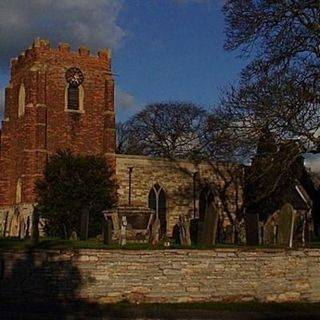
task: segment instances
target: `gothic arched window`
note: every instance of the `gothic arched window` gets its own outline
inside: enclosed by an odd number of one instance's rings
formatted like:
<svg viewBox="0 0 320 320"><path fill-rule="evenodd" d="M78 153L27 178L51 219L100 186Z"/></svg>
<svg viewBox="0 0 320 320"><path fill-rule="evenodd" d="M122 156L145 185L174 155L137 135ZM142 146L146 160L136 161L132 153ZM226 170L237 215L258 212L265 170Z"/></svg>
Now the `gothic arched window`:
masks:
<svg viewBox="0 0 320 320"><path fill-rule="evenodd" d="M149 193L149 199L148 197L149 204L149 208L154 210L156 214L156 216L160 221L160 236L161 236L165 235L166 231L166 197L165 191L163 189L159 184L155 184L151 189Z"/></svg>
<svg viewBox="0 0 320 320"><path fill-rule="evenodd" d="M66 88L65 97L66 110L75 111L80 111L80 112L84 110L83 104L84 96L84 91L82 85L77 86L69 84L68 84Z"/></svg>
<svg viewBox="0 0 320 320"><path fill-rule="evenodd" d="M25 111L25 102L26 98L25 87L23 83L20 86L19 92L18 109L18 117L20 117L24 115Z"/></svg>

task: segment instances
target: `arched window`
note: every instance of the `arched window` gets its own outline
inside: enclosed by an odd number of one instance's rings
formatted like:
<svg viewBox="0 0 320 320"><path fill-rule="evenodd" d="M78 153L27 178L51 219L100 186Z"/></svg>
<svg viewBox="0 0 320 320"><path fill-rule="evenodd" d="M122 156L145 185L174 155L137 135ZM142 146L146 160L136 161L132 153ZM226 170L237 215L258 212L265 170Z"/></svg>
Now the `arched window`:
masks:
<svg viewBox="0 0 320 320"><path fill-rule="evenodd" d="M16 193L16 204L20 204L22 200L22 182L20 177L17 182Z"/></svg>
<svg viewBox="0 0 320 320"><path fill-rule="evenodd" d="M25 87L23 83L20 86L19 93L18 110L18 117L20 117L24 115L25 111L25 99L26 101Z"/></svg>
<svg viewBox="0 0 320 320"><path fill-rule="evenodd" d="M84 96L84 91L82 85L76 86L69 84L68 84L66 88L65 95L65 104L66 108L64 109L71 111L76 111L83 112L84 108L83 106Z"/></svg>
<svg viewBox="0 0 320 320"><path fill-rule="evenodd" d="M201 190L199 197L199 219L200 221L204 221L205 217L205 215L210 204L214 199L213 193L212 192L208 186Z"/></svg>
<svg viewBox="0 0 320 320"><path fill-rule="evenodd" d="M158 184L155 184L151 189L149 193L149 208L154 210L156 214L156 216L160 221L160 235L161 237L166 234L166 229L167 225L166 218L166 197L165 192L162 187Z"/></svg>

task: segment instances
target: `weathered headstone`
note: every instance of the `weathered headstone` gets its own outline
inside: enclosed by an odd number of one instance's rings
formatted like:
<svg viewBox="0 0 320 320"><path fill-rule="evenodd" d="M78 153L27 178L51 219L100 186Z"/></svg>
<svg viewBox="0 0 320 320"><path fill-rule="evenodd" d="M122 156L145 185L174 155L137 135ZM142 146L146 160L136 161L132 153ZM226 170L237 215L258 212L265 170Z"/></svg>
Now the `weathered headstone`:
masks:
<svg viewBox="0 0 320 320"><path fill-rule="evenodd" d="M274 238L275 234L274 233L274 226L275 224L273 219L271 218L272 219L268 219L266 223L264 225L264 244L274 244L275 240Z"/></svg>
<svg viewBox="0 0 320 320"><path fill-rule="evenodd" d="M119 240L120 239L120 235L121 229L120 220L117 212L112 212L111 216L113 229L113 235L115 237L111 239L115 240Z"/></svg>
<svg viewBox="0 0 320 320"><path fill-rule="evenodd" d="M180 244L183 245L191 245L190 226L190 222L188 218L184 215L179 215L179 227L180 233L179 231L180 237Z"/></svg>
<svg viewBox="0 0 320 320"><path fill-rule="evenodd" d="M152 245L156 245L159 241L160 235L160 230L161 226L160 221L157 217L152 225L150 237L150 242Z"/></svg>
<svg viewBox="0 0 320 320"><path fill-rule="evenodd" d="M245 225L244 221L241 221L238 225L238 244L246 244L246 232Z"/></svg>
<svg viewBox="0 0 320 320"><path fill-rule="evenodd" d="M126 234L127 224L127 220L125 216L123 216L122 219L121 227L120 238L120 244L122 245L126 245Z"/></svg>
<svg viewBox="0 0 320 320"><path fill-rule="evenodd" d="M278 218L278 235L277 244L291 247L292 245L294 226L294 210L291 204L287 203L281 207Z"/></svg>
<svg viewBox="0 0 320 320"><path fill-rule="evenodd" d="M172 238L174 242L174 244L179 245L181 244L180 233L180 229L179 222L175 224L173 228L172 234Z"/></svg>
<svg viewBox="0 0 320 320"><path fill-rule="evenodd" d="M203 227L202 244L210 245L214 245L216 242L217 229L219 216L220 208L213 202L211 202L208 207L205 214L204 224Z"/></svg>
<svg viewBox="0 0 320 320"><path fill-rule="evenodd" d="M79 240L78 239L78 237L76 231L72 231L70 238L70 240L75 241Z"/></svg>

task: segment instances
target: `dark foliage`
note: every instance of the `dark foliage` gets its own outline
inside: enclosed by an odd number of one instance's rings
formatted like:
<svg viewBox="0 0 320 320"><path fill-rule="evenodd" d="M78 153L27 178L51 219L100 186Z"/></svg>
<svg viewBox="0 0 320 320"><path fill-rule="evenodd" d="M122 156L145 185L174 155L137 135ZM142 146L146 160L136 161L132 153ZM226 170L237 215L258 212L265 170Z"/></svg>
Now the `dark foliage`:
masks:
<svg viewBox="0 0 320 320"><path fill-rule="evenodd" d="M38 181L36 185L37 200L40 216L45 222L45 230L47 234L52 236L57 235L65 238L70 236L73 230L79 235L80 229L80 219L81 215L84 211L89 213L89 236L95 236L101 232L102 211L115 205L115 183L112 178L113 173L111 169L107 166L106 161L102 156L91 156L75 155L68 151L60 151L51 157L44 170L44 178Z"/></svg>
<svg viewBox="0 0 320 320"><path fill-rule="evenodd" d="M239 87L229 89L224 93L220 108L220 117L229 121L224 125L234 131L234 136L242 138L246 142L237 143L234 149L238 150L237 145L246 146L252 153L265 128L275 134L275 140L282 141L299 138L300 152L311 151L318 152L319 146L319 139L318 135L320 119L319 107L320 103L320 8L318 0L281 0L277 1L259 0L227 0L223 9L227 23L225 48L228 50L241 49L244 55L253 56L253 60L243 69Z"/></svg>
<svg viewBox="0 0 320 320"><path fill-rule="evenodd" d="M294 141L289 141L278 146L269 138L263 137L258 146L258 152L251 165L246 171L245 187L244 192L244 197L246 212L251 213L259 213L260 219L264 220L282 206L288 199L288 194L294 190L298 180L301 179L305 171L303 162L304 160L302 156L296 157L298 146Z"/></svg>
<svg viewBox="0 0 320 320"><path fill-rule="evenodd" d="M256 75L269 69L285 71L292 67L298 66L303 69L307 66L312 67L313 64L319 65L320 49L319 43L320 31L320 8L318 0L279 0L275 1L265 0L227 0L223 10L225 15L227 27L226 30L227 39L225 45L226 50L233 50L241 47L243 53L249 55L254 53L255 58L244 71L243 75L256 77Z"/></svg>

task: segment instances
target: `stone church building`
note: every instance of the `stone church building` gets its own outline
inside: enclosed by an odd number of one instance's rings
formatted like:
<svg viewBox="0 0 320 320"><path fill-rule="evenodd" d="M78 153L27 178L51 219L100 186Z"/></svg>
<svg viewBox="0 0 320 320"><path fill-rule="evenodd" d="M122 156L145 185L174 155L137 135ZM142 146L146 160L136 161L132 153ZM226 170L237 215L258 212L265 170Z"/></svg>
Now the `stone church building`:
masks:
<svg viewBox="0 0 320 320"><path fill-rule="evenodd" d="M38 39L17 58L11 59L11 74L10 81L5 91L5 108L0 137L0 236L22 236L29 231L35 198L34 185L36 180L42 176L43 169L49 157L59 149L69 149L76 153L87 154L103 154L108 164L115 169L118 186L118 205L152 208L160 219L163 232L171 237L173 228L181 214L187 214L196 219L203 219L205 209L209 198L214 197L223 207L223 220L227 217L234 219L241 199L241 193L239 181L232 172L240 168L230 164L216 163L191 163L183 160L174 162L164 159L115 154L115 139L114 78L112 73L110 49L100 50L96 56L90 54L89 49L82 47L76 52L72 52L68 44L60 43L57 48L51 48L48 40Z"/></svg>

